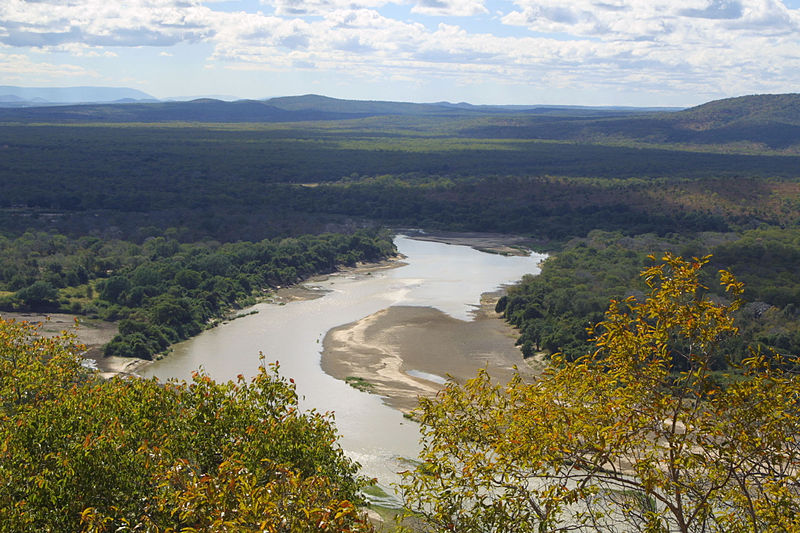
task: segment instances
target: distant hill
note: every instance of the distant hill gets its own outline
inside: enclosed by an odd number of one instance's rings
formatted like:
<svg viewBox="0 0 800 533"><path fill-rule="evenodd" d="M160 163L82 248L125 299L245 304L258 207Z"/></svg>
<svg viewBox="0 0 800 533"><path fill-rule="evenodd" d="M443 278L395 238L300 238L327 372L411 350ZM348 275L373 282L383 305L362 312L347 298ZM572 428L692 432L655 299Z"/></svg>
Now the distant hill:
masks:
<svg viewBox="0 0 800 533"><path fill-rule="evenodd" d="M473 105L465 102L455 103L446 102L420 103L381 101L349 100L339 99L313 94L306 95L272 98L264 102L279 108L292 111L309 110L332 112L356 116L374 116L387 115L420 116L430 115L441 116L460 116L502 114L521 114L571 116L585 117L635 114L668 108L641 108L619 107L539 105Z"/></svg>
<svg viewBox="0 0 800 533"><path fill-rule="evenodd" d="M84 96L117 98L118 103L108 103L33 107L26 98L54 97L46 90L27 90L17 94L7 93L8 87L0 87L0 122L208 122L212 123L325 121L379 117L402 117L402 124L414 125L418 118L461 137L493 138L544 139L593 143L620 142L624 143L718 145L757 150L768 148L782 150L800 150L800 94L754 95L715 101L685 110L673 110L634 108L566 106L495 106L445 102L419 103L337 99L313 94L260 100L242 100L230 102L206 98L183 102L142 102L134 98L145 94L137 91L126 97L123 89L85 88Z"/></svg>
<svg viewBox="0 0 800 533"><path fill-rule="evenodd" d="M800 145L800 94L777 94L773 95L753 95L714 101L677 113L669 118L674 129L671 138L679 142L724 144L742 142L756 143L779 149Z"/></svg>
<svg viewBox="0 0 800 533"><path fill-rule="evenodd" d="M81 86L77 87L44 87L40 88L11 86L0 86L0 107L19 107L89 103L106 103L124 101L148 101L153 102L157 101L154 97L139 90L128 88Z"/></svg>
<svg viewBox="0 0 800 533"><path fill-rule="evenodd" d="M421 115L462 114L466 111L460 108L456 109L440 104L427 104L381 101L366 101L338 99L319 95L310 94L308 95L272 98L264 102L268 104L288 111L306 111L327 112L360 117L382 115Z"/></svg>
<svg viewBox="0 0 800 533"><path fill-rule="evenodd" d="M0 109L0 121L45 122L107 122L114 123L137 122L206 122L210 123L231 122L281 122L331 120L341 118L350 118L341 114L313 111L287 111L260 101L245 100L234 102L226 102L210 99L200 99L187 102L128 103L92 105L78 105L51 107L30 107L22 109Z"/></svg>
<svg viewBox="0 0 800 533"><path fill-rule="evenodd" d="M677 113L672 117L682 128L700 131L730 127L741 124L755 124L780 123L800 126L800 94L776 94L752 95L712 101Z"/></svg>
<svg viewBox="0 0 800 533"><path fill-rule="evenodd" d="M504 120L462 129L461 134L465 136L570 140L589 142L616 141L628 141L658 144L684 144L709 145L750 144L755 148L764 147L775 149L800 148L800 94L779 94L775 95L753 95L714 101L699 106L676 112L647 113L634 116L584 118L555 116L546 121L539 118L520 119L511 125Z"/></svg>
<svg viewBox="0 0 800 533"><path fill-rule="evenodd" d="M355 119L382 116L462 118L526 114L538 116L576 117L583 118L593 117L630 116L643 110L608 108L541 106L475 106L464 104L435 103L431 104L399 102L343 100L317 95L273 98L266 100L242 100L230 102L206 98L183 102L157 102L149 103L122 101L113 103L72 105L55 107L8 106L17 109L0 109L0 121L90 122L281 122Z"/></svg>

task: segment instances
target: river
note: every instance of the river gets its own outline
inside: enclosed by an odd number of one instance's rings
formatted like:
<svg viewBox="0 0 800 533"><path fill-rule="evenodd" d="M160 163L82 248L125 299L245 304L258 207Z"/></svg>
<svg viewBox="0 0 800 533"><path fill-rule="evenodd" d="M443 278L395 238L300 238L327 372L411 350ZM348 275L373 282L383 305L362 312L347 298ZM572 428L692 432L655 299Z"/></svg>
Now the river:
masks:
<svg viewBox="0 0 800 533"><path fill-rule="evenodd" d="M504 256L480 252L468 247L415 240L399 235L395 240L398 251L405 256L405 266L364 274L342 273L308 286L325 294L321 298L287 303L283 305L261 303L243 312L255 310L259 313L237 319L175 346L171 355L144 368L139 373L146 377L189 379L192 371L201 367L216 380L234 379L238 374L255 375L259 364L259 353L263 353L267 362L279 361L281 375L295 379L302 408L334 413L336 425L342 437L340 442L347 455L359 462L365 475L378 478L383 487L396 480L396 472L404 468L403 458L415 458L419 450L419 434L416 424L382 402L380 397L359 391L323 372L320 366L320 353L324 336L332 328L352 322L394 305L435 307L457 319L468 320L481 295L518 280L526 273L539 273L538 264L544 256Z"/></svg>

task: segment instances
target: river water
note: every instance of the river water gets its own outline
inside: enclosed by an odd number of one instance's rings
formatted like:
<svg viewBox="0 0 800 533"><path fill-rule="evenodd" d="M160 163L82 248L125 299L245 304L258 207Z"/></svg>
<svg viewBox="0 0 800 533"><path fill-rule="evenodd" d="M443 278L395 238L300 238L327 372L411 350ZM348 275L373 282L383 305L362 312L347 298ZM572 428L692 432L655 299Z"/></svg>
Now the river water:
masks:
<svg viewBox="0 0 800 533"><path fill-rule="evenodd" d="M249 377L256 373L260 362L259 353L263 353L266 362L279 361L281 374L294 379L301 399L301 408L334 413L336 425L342 437L340 442L347 455L359 462L365 475L378 478L384 488L396 480L396 471L407 468L402 458L415 458L419 450L419 434L416 424L404 418L400 412L385 405L378 396L359 391L323 372L320 366L320 353L324 336L332 328L358 320L393 305L431 306L461 320L471 320L471 311L479 303L481 294L519 280L525 273L539 273L538 264L544 256L536 254L526 257L497 255L480 252L468 247L421 241L399 236L394 240L399 252L405 256L405 266L364 274L340 274L331 276L327 281L308 284L311 288L325 292L321 298L279 305L263 303L243 311L258 310L257 314L246 316L202 333L198 336L175 346L172 354L139 372L146 377L189 379L192 371L202 367L215 380L234 379L239 373Z"/></svg>

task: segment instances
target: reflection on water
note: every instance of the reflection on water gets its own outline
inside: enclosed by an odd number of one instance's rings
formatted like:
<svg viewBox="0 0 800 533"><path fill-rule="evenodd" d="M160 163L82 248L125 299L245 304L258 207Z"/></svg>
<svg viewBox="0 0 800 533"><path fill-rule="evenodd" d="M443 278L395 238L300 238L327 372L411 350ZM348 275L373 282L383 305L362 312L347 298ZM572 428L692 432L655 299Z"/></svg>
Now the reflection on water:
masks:
<svg viewBox="0 0 800 533"><path fill-rule="evenodd" d="M255 375L259 364L259 353L263 353L267 362L279 361L281 374L295 379L302 408L334 413L337 427L342 436L341 444L349 456L361 464L365 475L378 478L383 486L395 480L395 472L404 468L399 459L417 457L419 435L416 425L403 417L401 413L383 404L380 398L357 390L325 374L320 367L321 342L328 330L360 319L393 305L431 306L462 320L470 320L470 311L480 300L480 295L517 280L527 273L538 273L538 264L543 256L509 257L479 252L464 246L455 246L396 237L395 242L407 265L366 275L337 275L324 282L315 282L314 286L329 292L315 300L291 302L285 305L259 304L251 308L260 311L205 332L198 336L175 346L172 355L143 369L141 373L147 377L188 379L192 371L200 367L217 380L234 379L238 374Z"/></svg>

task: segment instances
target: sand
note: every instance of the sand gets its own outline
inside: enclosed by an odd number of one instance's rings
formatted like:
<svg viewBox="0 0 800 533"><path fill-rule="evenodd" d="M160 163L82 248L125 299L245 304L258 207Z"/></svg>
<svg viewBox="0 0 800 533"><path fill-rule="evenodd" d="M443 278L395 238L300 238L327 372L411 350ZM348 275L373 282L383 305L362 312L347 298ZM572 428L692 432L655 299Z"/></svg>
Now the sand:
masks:
<svg viewBox="0 0 800 533"><path fill-rule="evenodd" d="M477 250L489 253L494 253L502 255L510 255L525 256L529 255L529 250L536 244L541 244L530 238L516 235L488 233L468 232L424 231L416 229L398 229L397 232L416 240L437 242L447 244L469 246Z"/></svg>
<svg viewBox="0 0 800 533"><path fill-rule="evenodd" d="M496 303L505 290L484 294L472 321L458 320L434 308L406 306L390 307L360 320L329 331L324 340L321 364L324 371L338 379L359 378L367 383L368 391L382 396L387 404L408 413L416 407L420 396L433 397L442 389L447 379L462 383L475 376L479 368L485 368L496 382L506 383L516 371L529 380L542 371L544 364L541 358L523 359L520 349L514 345L519 333L493 311ZM396 231L415 239L469 246L482 251L507 255L528 255L529 239L512 235L477 233L429 232L400 229Z"/></svg>
<svg viewBox="0 0 800 533"><path fill-rule="evenodd" d="M269 296L264 300L270 303L282 304L294 301L301 301L317 299L323 296L327 291L316 286L315 283L326 281L333 275L338 274L368 275L374 272L401 267L407 264L402 261L403 257L400 254L380 262L370 263L359 263L351 267L343 267L334 274L327 274L314 276L296 285L277 288L272 295Z"/></svg>
<svg viewBox="0 0 800 533"><path fill-rule="evenodd" d="M331 330L324 339L321 364L324 371L339 379L351 377L361 378L371 385L368 391L381 395L387 404L405 412L413 411L420 396L432 397L442 388L447 378L461 383L475 376L478 369L485 367L496 381L506 383L518 367L521 374L532 377L540 370L536 364L523 359L519 348L514 345L518 333L494 312L494 305L500 293L485 294L481 307L472 321L458 320L436 309L428 307L398 306L388 308L355 322Z"/></svg>

